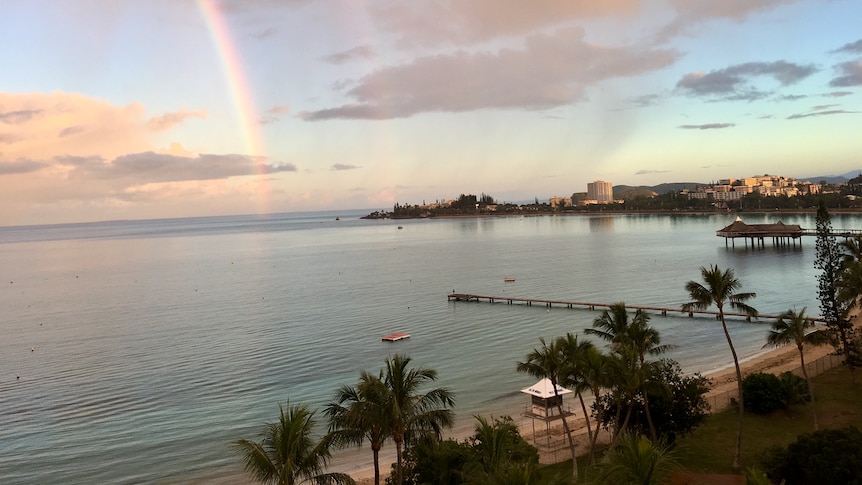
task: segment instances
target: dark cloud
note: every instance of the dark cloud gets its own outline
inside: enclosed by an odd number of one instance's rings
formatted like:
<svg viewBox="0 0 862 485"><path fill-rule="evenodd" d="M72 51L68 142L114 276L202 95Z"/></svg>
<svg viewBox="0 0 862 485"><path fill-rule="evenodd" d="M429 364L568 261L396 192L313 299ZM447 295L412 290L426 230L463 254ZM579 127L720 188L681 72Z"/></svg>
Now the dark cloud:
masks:
<svg viewBox="0 0 862 485"><path fill-rule="evenodd" d="M18 161L6 162L0 162L0 175L22 174L27 173L36 172L45 166L41 163L29 160L16 160Z"/></svg>
<svg viewBox="0 0 862 485"><path fill-rule="evenodd" d="M372 47L368 45L361 45L348 50L322 57L321 60L333 64L342 64L359 59L367 59L375 57L376 53Z"/></svg>
<svg viewBox="0 0 862 485"><path fill-rule="evenodd" d="M773 79L783 86L791 85L815 73L817 69L812 65L801 65L784 61L773 62L753 62L740 64L707 73L695 72L686 74L676 84L677 91L690 96L709 98L715 100L746 100L750 101L766 97L770 94L760 90L752 85L753 78L768 77Z"/></svg>
<svg viewBox="0 0 862 485"><path fill-rule="evenodd" d="M862 39L861 39L854 42L845 44L845 45L833 51L833 52L837 53L841 53L862 54Z"/></svg>
<svg viewBox="0 0 862 485"><path fill-rule="evenodd" d="M81 125L75 125L77 126L72 126L62 129L58 136L62 138L72 136L78 133L85 131L85 127Z"/></svg>
<svg viewBox="0 0 862 485"><path fill-rule="evenodd" d="M843 97L848 96L854 94L852 91L834 91L832 92L823 94L822 96L825 97Z"/></svg>
<svg viewBox="0 0 862 485"><path fill-rule="evenodd" d="M734 127L736 125L733 123L709 123L705 124L691 124L681 125L677 127L681 129L696 130L722 129Z"/></svg>
<svg viewBox="0 0 862 485"><path fill-rule="evenodd" d="M340 106L302 113L302 117L309 121L333 119L385 119L406 117L425 112L463 112L487 109L548 109L584 100L586 88L602 80L633 76L663 68L675 61L680 55L674 50L597 46L586 43L580 29L564 29L551 34L530 35L522 49L502 49L494 53L485 51L473 53L459 51L452 54L421 57L407 64L382 68L364 77L344 94L353 101Z"/></svg>
<svg viewBox="0 0 862 485"><path fill-rule="evenodd" d="M8 124L17 124L24 123L43 112L43 110L15 110L17 111L0 112L0 122Z"/></svg>
<svg viewBox="0 0 862 485"><path fill-rule="evenodd" d="M202 154L194 158L150 152L123 155L109 162L97 157L59 157L57 161L72 168L71 176L79 178L112 179L133 179L136 184L221 179L238 176L284 172L293 172L297 170L293 164L274 165L260 162L252 157L241 155L224 155Z"/></svg>
<svg viewBox="0 0 862 485"><path fill-rule="evenodd" d="M810 108L810 111L821 111L826 110L840 105L836 104L829 104L827 105L820 105L814 106Z"/></svg>
<svg viewBox="0 0 862 485"><path fill-rule="evenodd" d="M331 170L335 171L350 170L356 169L361 167L359 167L354 165L337 163L331 166Z"/></svg>
<svg viewBox="0 0 862 485"><path fill-rule="evenodd" d="M774 99L777 101L795 101L807 98L809 96L805 95L781 95Z"/></svg>
<svg viewBox="0 0 862 485"><path fill-rule="evenodd" d="M841 74L830 81L830 86L835 87L846 87L862 85L862 60L859 60L842 63L836 66L836 70Z"/></svg>
<svg viewBox="0 0 862 485"><path fill-rule="evenodd" d="M836 110L828 110L824 111L816 111L808 113L799 114L795 114L786 118L789 120L799 119L811 117L824 116L842 114L854 114L859 113L858 111Z"/></svg>
<svg viewBox="0 0 862 485"><path fill-rule="evenodd" d="M643 95L632 98L629 99L630 103L640 107L645 107L657 105L660 100L661 100L662 96L658 94L651 94L647 95Z"/></svg>

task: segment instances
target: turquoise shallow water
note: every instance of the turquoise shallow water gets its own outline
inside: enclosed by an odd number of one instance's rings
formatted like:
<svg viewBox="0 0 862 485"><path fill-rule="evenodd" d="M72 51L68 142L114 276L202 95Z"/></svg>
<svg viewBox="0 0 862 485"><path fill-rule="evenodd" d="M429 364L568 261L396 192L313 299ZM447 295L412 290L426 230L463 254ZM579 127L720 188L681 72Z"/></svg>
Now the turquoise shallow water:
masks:
<svg viewBox="0 0 862 485"><path fill-rule="evenodd" d="M754 305L763 313L778 313L794 306L818 313L813 237L792 248L728 248L714 233L734 218L728 215L694 216L643 215L538 217L388 221L362 221L355 212L117 222L52 226L0 228L0 476L3 483L130 483L177 482L240 473L240 464L228 446L232 440L253 435L287 398L320 408L340 385L354 383L361 369L376 371L392 352L407 352L417 364L438 369L440 382L456 393L460 429L471 427L471 414L517 413L525 403L518 390L533 383L531 378L514 372L515 364L544 338L585 329L599 313L584 310L447 302L446 294L455 292L678 307L687 300L684 282L699 278L699 267L712 263L735 268L745 290L759 293ZM709 371L730 361L720 326L712 320L653 316L652 320L687 371ZM730 328L742 358L761 352L766 326L734 321ZM380 342L381 334L406 331L413 337L395 344ZM834 227L860 229L860 218L835 217ZM783 221L814 228L813 216L781 216ZM774 214L746 216L746 223L775 222ZM348 454L343 468L367 461ZM503 283L504 276L516 276L515 283Z"/></svg>

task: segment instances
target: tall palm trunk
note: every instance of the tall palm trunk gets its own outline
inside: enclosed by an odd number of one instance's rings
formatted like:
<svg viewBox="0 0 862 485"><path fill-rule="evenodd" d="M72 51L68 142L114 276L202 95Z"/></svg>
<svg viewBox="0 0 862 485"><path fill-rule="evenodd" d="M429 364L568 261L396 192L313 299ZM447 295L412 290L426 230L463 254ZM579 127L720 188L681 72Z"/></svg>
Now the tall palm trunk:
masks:
<svg viewBox="0 0 862 485"><path fill-rule="evenodd" d="M818 419L816 409L816 405L813 387L806 366L804 358L803 346L800 342L797 346L800 356L801 365L803 374L807 384L811 401L811 407L813 415L814 423L814 428L816 432L819 428Z"/></svg>
<svg viewBox="0 0 862 485"><path fill-rule="evenodd" d="M396 446L396 478L395 485L403 485L402 451L403 439L403 434L397 434L393 433L393 440Z"/></svg>
<svg viewBox="0 0 862 485"><path fill-rule="evenodd" d="M744 406L741 369L739 364L738 357L727 327L723 310L722 305L717 305L724 333L732 354L736 373L738 393L738 424L736 446L732 468L735 472L740 470L740 464L742 437Z"/></svg>
<svg viewBox="0 0 862 485"><path fill-rule="evenodd" d="M588 438L592 438L592 433L590 420L587 411L583 397L582 392L577 393L584 415L585 421L587 429L587 433ZM590 448L589 453L589 461L591 465L593 462L593 457L592 448Z"/></svg>
<svg viewBox="0 0 862 485"><path fill-rule="evenodd" d="M562 419L563 427L567 437L571 453L573 470L572 473L573 484L578 481L578 469L575 446L571 431L568 425L566 416L564 414L561 400L559 398L556 381L552 381L552 385L554 389L554 393L558 411Z"/></svg>

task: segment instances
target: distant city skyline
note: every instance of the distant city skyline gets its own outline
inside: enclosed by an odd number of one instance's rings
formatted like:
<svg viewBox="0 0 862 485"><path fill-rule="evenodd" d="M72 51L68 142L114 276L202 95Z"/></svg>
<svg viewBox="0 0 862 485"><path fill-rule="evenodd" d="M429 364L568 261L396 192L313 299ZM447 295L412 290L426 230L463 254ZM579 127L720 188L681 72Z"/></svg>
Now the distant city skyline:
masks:
<svg viewBox="0 0 862 485"><path fill-rule="evenodd" d="M284 0L12 0L3 4L0 35L6 46L0 56L0 194L0 226L12 225L341 209L390 208L394 203L442 200L464 193L487 193L503 201L546 200L597 180L609 180L618 185L651 186L666 182L707 182L738 174L776 173L797 178L854 171L860 167L862 110L862 2L818 0L728 0L508 1Z"/></svg>

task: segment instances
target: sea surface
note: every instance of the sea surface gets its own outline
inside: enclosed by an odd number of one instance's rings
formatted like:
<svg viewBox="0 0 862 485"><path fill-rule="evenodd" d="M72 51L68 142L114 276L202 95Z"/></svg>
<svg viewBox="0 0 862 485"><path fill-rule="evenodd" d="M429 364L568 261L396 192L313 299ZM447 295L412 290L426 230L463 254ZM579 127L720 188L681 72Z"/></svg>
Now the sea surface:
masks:
<svg viewBox="0 0 862 485"><path fill-rule="evenodd" d="M734 269L745 290L758 293L753 305L764 314L807 307L810 315L820 314L816 296L815 239L808 236L794 246L753 248L740 242L728 247L714 232L733 221L735 215L607 215L466 218L392 221L359 219L360 211L130 221L0 228L0 482L7 484L78 483L201 483L242 477L241 462L229 444L240 438L255 438L260 427L277 416L278 402L305 403L321 409L340 385L356 383L360 370L377 371L394 352L409 354L415 364L438 370L438 383L456 393L457 433L469 431L474 414L519 414L529 399L518 391L536 380L515 371L516 364L544 338L582 331L601 313L582 309L446 301L451 292L677 307L688 301L684 283L700 279L699 267L712 264ZM731 355L716 319L652 315L651 321L686 372L706 372L728 366ZM735 320L728 325L741 359L760 354L768 325ZM782 222L814 228L814 215L745 214L747 223ZM349 471L370 466L368 450L336 454L332 467ZM862 218L838 215L831 218L834 228L861 229ZM380 336L394 332L409 332L412 338L394 343L381 342Z"/></svg>

